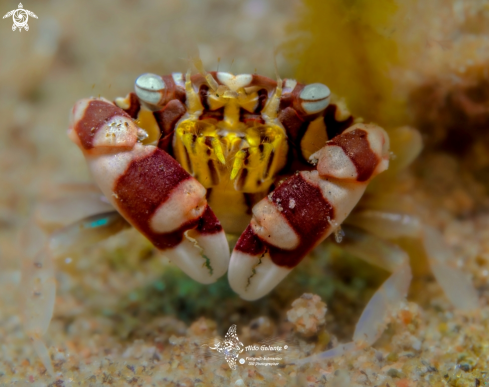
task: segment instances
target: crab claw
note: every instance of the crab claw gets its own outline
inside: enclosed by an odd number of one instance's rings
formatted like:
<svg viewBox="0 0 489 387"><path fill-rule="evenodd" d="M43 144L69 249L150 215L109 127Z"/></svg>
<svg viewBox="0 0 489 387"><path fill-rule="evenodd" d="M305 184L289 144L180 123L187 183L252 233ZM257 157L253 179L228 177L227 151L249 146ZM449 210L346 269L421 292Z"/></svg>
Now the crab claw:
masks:
<svg viewBox="0 0 489 387"><path fill-rule="evenodd" d="M228 243L223 230L218 220L207 204L202 216L197 221L197 227L188 229L183 232L183 236L180 243L173 247L164 249L163 252L167 257L191 278L203 284L209 284L214 282L226 272L228 267L230 253Z"/></svg>
<svg viewBox="0 0 489 387"><path fill-rule="evenodd" d="M287 179L270 194L254 206L252 221L238 241L232 254L228 275L231 287L244 299L253 300L260 298L270 291L318 244L338 228L356 205L363 194L368 183L374 176L388 167L389 138L386 132L375 125L356 124L332 139L320 150L311 156L317 163L317 171L306 171L295 174Z"/></svg>
<svg viewBox="0 0 489 387"><path fill-rule="evenodd" d="M228 274L228 278L231 288L244 299L250 301L256 300L267 294L277 286L287 275L293 269L288 267L280 265L274 262L262 241L258 237L249 226L241 236L232 254Z"/></svg>
<svg viewBox="0 0 489 387"><path fill-rule="evenodd" d="M70 137L83 151L94 179L106 197L124 218L144 235L159 249L192 278L201 283L212 283L226 272L228 265L230 252L224 231L206 201L206 190L200 183L181 167L179 163L166 152L154 146L137 143L138 128L130 116L121 109L108 101L100 99L78 101L73 110Z"/></svg>

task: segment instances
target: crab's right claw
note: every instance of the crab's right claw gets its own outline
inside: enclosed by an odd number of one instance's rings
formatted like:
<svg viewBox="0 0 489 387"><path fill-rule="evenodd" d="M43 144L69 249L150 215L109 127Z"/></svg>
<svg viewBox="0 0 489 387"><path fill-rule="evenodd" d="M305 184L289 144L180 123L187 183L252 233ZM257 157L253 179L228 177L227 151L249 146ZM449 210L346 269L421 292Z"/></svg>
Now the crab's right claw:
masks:
<svg viewBox="0 0 489 387"><path fill-rule="evenodd" d="M238 241L232 254L228 276L232 288L244 299L253 300L262 297L275 287L313 248L338 228L356 205L363 194L367 185L374 176L388 168L389 159L389 137L383 129L375 125L356 124L326 143L324 147L310 157L317 162L317 171L297 173L283 182L277 189L254 206L251 223Z"/></svg>
<svg viewBox="0 0 489 387"><path fill-rule="evenodd" d="M230 252L225 234L219 222L206 202L206 190L200 183L181 167L177 161L164 151L154 146L138 144L138 128L131 117L124 110L105 100L90 99L78 101L73 110L73 122L68 135L83 151L93 176L99 187L111 203L122 215L126 220L144 235L159 249L192 278L201 283L211 283L215 281L227 271Z"/></svg>

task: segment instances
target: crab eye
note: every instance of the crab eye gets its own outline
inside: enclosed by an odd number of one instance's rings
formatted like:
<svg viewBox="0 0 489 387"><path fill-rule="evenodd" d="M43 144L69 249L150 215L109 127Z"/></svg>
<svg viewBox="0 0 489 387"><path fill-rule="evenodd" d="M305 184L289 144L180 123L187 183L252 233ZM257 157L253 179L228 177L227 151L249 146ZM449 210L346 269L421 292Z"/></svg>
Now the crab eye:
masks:
<svg viewBox="0 0 489 387"><path fill-rule="evenodd" d="M312 84L306 85L300 94L301 105L304 110L307 114L313 114L325 109L329 105L330 95L330 91L328 87L320 83L314 83Z"/></svg>
<svg viewBox="0 0 489 387"><path fill-rule="evenodd" d="M135 90L136 94L140 100L148 104L153 105L158 105L162 97L165 87L165 83L161 76L154 74L146 73L141 75L136 79L135 84Z"/></svg>

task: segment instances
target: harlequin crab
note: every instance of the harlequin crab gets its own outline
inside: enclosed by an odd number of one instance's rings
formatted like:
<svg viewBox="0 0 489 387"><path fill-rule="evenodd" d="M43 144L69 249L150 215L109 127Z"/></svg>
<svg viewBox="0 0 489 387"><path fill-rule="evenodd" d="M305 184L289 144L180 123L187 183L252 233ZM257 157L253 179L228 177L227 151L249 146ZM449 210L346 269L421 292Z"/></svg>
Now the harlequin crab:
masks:
<svg viewBox="0 0 489 387"><path fill-rule="evenodd" d="M146 73L137 78L134 92L112 102L102 98L82 99L73 108L69 137L83 152L94 179L105 197L105 203L94 193L81 193L61 206L73 210L72 223L54 232L39 252L29 251L24 265L23 286L26 292L24 314L26 329L46 367L52 372L48 351L41 340L53 313L55 287L53 259L103 239L131 226L137 229L190 277L205 284L214 282L227 271L231 288L244 299L255 300L267 294L319 243L338 230L362 196L369 182L389 166L389 135L379 126L356 121L341 103L334 102L327 86L317 83L305 85L292 79L276 80L253 74L234 75L224 72L207 72L199 65L196 75L178 73L162 76ZM422 237L435 274L451 300L460 307L477 307L477 300L470 283L456 270L445 264L444 247L436 230L421 226L415 217L379 210L360 212L351 218L343 246L369 262L389 270L392 274L368 303L356 327L353 342L322 353L319 357L328 357L373 344L383 331L388 314L404 301L411 279L411 271L406 253L378 236L384 233L389 237L404 235ZM224 230L232 234L241 234L231 254ZM419 136L410 132L411 144L416 150L420 147ZM461 282L457 293L450 291L453 279ZM34 226L30 232L35 240L38 231ZM417 154L415 149L406 158Z"/></svg>

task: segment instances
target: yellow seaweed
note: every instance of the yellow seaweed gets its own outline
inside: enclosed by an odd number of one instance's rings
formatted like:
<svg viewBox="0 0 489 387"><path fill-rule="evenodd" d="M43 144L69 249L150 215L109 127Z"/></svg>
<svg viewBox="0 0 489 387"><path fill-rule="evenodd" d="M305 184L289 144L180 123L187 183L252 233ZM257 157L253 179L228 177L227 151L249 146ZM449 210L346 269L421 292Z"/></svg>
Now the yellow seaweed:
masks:
<svg viewBox="0 0 489 387"><path fill-rule="evenodd" d="M294 32L298 32L302 35L287 44L285 54L289 60L296 62L296 78L306 82L321 82L327 84L335 94L344 98L354 115L363 117L368 121L373 121L386 126L393 126L405 123L405 103L402 97L396 94L391 74L392 68L401 62L396 37L396 17L400 9L397 3L393 0L304 0L305 12L291 28Z"/></svg>

